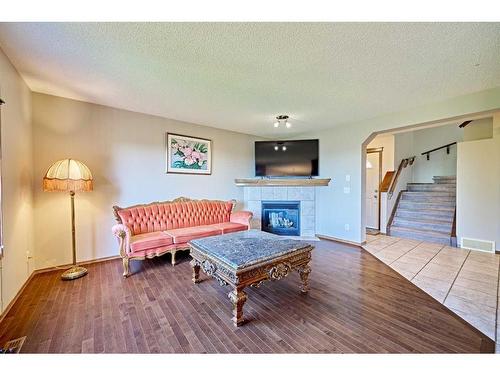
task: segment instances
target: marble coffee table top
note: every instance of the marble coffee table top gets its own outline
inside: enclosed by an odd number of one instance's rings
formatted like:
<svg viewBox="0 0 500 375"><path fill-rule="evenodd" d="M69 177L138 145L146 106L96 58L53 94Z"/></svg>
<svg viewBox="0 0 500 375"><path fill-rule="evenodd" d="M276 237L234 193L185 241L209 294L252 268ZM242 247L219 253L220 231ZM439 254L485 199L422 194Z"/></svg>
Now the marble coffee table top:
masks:
<svg viewBox="0 0 500 375"><path fill-rule="evenodd" d="M258 230L248 230L239 232L197 239L189 241L195 248L202 251L208 255L223 262L236 269L242 269L261 262L311 246L309 243L297 240L284 239L280 236Z"/></svg>

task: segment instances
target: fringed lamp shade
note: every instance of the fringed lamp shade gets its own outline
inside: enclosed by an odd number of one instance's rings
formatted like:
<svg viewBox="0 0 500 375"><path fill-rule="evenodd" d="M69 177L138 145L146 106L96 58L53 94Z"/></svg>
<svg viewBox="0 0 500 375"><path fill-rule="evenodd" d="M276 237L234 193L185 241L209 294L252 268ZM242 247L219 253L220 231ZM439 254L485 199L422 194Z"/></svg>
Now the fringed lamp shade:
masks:
<svg viewBox="0 0 500 375"><path fill-rule="evenodd" d="M61 191L67 192L68 191L81 191L85 192L93 190L93 177L88 167L80 161L72 159L64 159L56 162L49 168L43 180L43 190L48 192Z"/></svg>

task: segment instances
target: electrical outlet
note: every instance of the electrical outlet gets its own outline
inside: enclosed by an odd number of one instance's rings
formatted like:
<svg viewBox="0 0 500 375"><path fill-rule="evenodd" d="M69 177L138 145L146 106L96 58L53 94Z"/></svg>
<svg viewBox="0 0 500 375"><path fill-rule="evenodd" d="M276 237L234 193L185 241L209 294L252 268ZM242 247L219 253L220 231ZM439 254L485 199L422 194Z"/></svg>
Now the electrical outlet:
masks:
<svg viewBox="0 0 500 375"><path fill-rule="evenodd" d="M345 194L350 194L350 187L344 187L344 189L343 189Z"/></svg>
<svg viewBox="0 0 500 375"><path fill-rule="evenodd" d="M345 224L344 229L345 227L345 231L349 231L350 229L350 228L349 224Z"/></svg>

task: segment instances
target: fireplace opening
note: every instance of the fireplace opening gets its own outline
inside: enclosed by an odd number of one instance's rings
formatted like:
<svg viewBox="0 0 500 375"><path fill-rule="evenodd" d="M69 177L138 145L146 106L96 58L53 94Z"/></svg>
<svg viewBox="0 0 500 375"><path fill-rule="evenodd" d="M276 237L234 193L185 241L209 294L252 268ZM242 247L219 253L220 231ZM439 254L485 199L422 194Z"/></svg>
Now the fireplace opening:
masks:
<svg viewBox="0 0 500 375"><path fill-rule="evenodd" d="M262 230L268 232L280 235L300 236L300 201L262 201Z"/></svg>

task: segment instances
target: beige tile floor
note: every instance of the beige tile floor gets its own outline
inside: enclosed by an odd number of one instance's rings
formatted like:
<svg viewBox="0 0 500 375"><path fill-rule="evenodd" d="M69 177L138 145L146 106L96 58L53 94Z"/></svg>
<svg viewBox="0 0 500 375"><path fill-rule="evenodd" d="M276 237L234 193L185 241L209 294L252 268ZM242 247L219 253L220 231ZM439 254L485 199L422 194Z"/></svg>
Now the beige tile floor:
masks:
<svg viewBox="0 0 500 375"><path fill-rule="evenodd" d="M380 235L367 235L367 243L363 247L373 255L382 261L430 295L497 342L497 353L500 353L500 311L498 307L500 303L499 282L500 255L474 251L465 250L437 244Z"/></svg>

